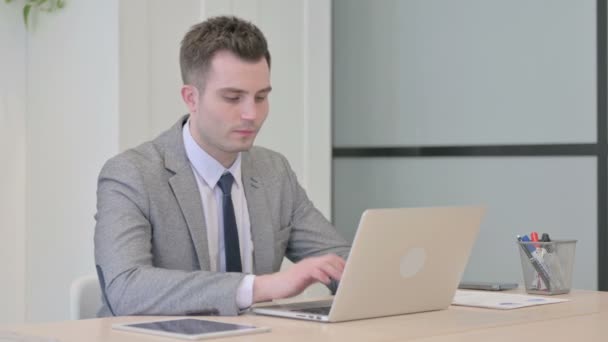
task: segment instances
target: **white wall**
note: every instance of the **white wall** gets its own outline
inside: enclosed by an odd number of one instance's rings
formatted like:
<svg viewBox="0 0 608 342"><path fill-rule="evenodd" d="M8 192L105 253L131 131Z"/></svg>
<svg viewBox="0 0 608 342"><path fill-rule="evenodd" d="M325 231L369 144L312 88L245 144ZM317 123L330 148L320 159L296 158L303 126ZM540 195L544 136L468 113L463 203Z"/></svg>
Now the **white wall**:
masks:
<svg viewBox="0 0 608 342"><path fill-rule="evenodd" d="M0 19L0 75L0 154L1 158L0 167L0 301L0 323L19 321L24 319L25 255L25 196L24 192L26 181L25 142L26 83L26 42L27 36L21 20L21 7L1 4Z"/></svg>
<svg viewBox="0 0 608 342"><path fill-rule="evenodd" d="M179 65L179 48L181 40L189 28L200 20L200 0L182 0L177 7L175 2L167 0L131 0L133 1L119 1L120 54L120 150L125 150L153 138L176 122L178 118L188 112L180 97L181 79Z"/></svg>
<svg viewBox="0 0 608 342"><path fill-rule="evenodd" d="M103 162L118 151L118 0L113 0L72 1L60 12L39 17L37 28L29 34L27 50L27 184L26 188L27 204L27 321L59 320L68 318L68 291L70 283L76 276L94 271L93 252L93 233L96 198L96 179Z"/></svg>

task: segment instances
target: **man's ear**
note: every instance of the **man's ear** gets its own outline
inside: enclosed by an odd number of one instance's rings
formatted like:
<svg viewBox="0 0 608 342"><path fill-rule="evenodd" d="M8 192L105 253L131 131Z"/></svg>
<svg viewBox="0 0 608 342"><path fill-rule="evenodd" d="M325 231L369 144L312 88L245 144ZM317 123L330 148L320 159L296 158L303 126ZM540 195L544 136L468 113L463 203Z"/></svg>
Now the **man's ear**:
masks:
<svg viewBox="0 0 608 342"><path fill-rule="evenodd" d="M195 113L198 111L199 99L199 91L195 86L186 84L182 86L181 90L181 94L182 98L188 109L189 113Z"/></svg>

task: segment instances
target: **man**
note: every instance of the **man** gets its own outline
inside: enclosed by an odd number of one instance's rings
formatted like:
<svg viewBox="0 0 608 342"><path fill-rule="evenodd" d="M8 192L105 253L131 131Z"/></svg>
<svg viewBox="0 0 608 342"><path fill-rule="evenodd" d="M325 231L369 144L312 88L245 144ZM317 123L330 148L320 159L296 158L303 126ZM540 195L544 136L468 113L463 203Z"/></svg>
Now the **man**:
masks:
<svg viewBox="0 0 608 342"><path fill-rule="evenodd" d="M207 314L234 315L255 303L296 295L315 282L322 282L334 290L343 270L349 246L308 199L284 157L274 151L251 146L268 113L269 105L271 59L264 36L253 24L234 17L215 17L192 27L183 39L180 52L180 63L184 85L181 94L189 112L171 128L155 139L110 159L103 167L98 182L95 240L95 260L104 298L100 316L117 315L172 315ZM279 271L284 255L296 263L287 270Z"/></svg>

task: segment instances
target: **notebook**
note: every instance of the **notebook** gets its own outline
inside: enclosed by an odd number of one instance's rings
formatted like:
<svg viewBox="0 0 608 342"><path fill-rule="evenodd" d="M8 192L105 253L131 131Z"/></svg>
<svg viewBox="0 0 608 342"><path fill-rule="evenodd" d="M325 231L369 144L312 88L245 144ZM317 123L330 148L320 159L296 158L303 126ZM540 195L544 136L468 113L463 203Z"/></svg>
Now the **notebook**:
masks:
<svg viewBox="0 0 608 342"><path fill-rule="evenodd" d="M337 292L331 301L303 302L284 305L255 306L252 311L259 314L327 322L337 322L444 309L450 305L462 276L479 229L484 209L479 207L431 207L425 208L370 209L363 212Z"/></svg>

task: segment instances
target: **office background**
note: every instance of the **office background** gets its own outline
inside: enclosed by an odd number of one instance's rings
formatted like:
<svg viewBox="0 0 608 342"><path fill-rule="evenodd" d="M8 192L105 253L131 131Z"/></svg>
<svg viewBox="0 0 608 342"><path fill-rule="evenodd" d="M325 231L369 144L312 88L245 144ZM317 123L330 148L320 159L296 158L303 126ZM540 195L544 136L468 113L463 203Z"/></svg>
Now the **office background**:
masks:
<svg viewBox="0 0 608 342"><path fill-rule="evenodd" d="M605 191L607 171L604 167L598 176L598 159L605 165L607 127L598 127L598 95L596 1L500 1L454 0L410 1L388 0L379 2L335 0L333 14L333 156L334 222L339 227L355 228L361 211L369 207L483 204L488 208L481 231L465 273L466 280L521 280L521 267L514 236L534 231L549 232L553 238L578 239L574 279L574 287L598 289L598 190ZM605 199L599 214L606 214ZM603 135L603 143L598 144L598 132Z"/></svg>
<svg viewBox="0 0 608 342"><path fill-rule="evenodd" d="M600 151L598 141L606 143L606 127L599 129L596 120L602 109L597 106L598 80L596 30L596 0L549 1L417 0L408 1L282 0L191 0L176 2L168 0L73 0L60 12L35 18L34 30L24 30L19 6L2 4L0 12L0 153L3 162L0 171L0 304L0 323L60 320L68 318L68 287L75 277L93 272L92 238L94 225L96 178L103 162L118 152L153 137L173 123L185 110L179 96L180 81L177 60L178 43L189 26L208 16L231 13L253 20L267 35L273 56L271 114L256 143L284 152L315 204L351 238L362 210L366 207L482 203L489 208L466 275L472 278L521 279L513 234L535 230L552 232L554 236L579 238L574 286L595 289L598 281L598 218L606 211L599 195L606 184L597 173L606 158L593 153L541 153L545 151ZM499 151L515 151L511 145L526 145L530 155L503 155ZM502 148L482 156L490 145Z"/></svg>

